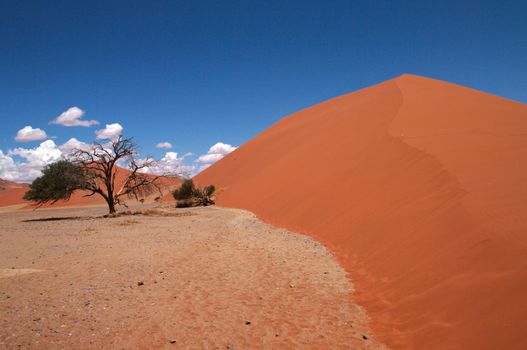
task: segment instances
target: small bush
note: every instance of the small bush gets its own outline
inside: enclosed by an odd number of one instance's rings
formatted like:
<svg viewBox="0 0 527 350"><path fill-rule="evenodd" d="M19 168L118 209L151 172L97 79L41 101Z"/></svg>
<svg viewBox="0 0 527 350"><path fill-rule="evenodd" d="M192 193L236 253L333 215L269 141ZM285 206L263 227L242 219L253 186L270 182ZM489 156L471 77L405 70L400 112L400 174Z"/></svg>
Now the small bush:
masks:
<svg viewBox="0 0 527 350"><path fill-rule="evenodd" d="M194 181L190 179L184 181L181 186L172 193L174 197L177 201L176 207L181 208L188 207L213 205L215 203L213 199L214 194L216 190L214 185L207 186L203 188L196 187L193 182Z"/></svg>
<svg viewBox="0 0 527 350"><path fill-rule="evenodd" d="M117 224L121 226L126 226L140 223L141 222L133 219L127 219L123 221L122 221L119 223Z"/></svg>
<svg viewBox="0 0 527 350"><path fill-rule="evenodd" d="M194 192L195 192L195 187L193 181L194 180L188 179L182 183L180 187L172 192L173 195L176 200L183 200L188 199L192 197Z"/></svg>

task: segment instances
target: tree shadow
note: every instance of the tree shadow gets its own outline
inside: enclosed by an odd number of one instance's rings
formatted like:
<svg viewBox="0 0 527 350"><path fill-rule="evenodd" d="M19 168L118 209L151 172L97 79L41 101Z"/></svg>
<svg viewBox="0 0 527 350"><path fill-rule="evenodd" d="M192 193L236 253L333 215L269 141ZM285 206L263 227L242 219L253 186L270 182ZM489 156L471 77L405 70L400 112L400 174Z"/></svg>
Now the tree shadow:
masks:
<svg viewBox="0 0 527 350"><path fill-rule="evenodd" d="M42 218L32 219L22 220L22 222L38 222L57 221L78 220L87 220L92 219L95 217L87 216L71 216L69 217L54 217Z"/></svg>

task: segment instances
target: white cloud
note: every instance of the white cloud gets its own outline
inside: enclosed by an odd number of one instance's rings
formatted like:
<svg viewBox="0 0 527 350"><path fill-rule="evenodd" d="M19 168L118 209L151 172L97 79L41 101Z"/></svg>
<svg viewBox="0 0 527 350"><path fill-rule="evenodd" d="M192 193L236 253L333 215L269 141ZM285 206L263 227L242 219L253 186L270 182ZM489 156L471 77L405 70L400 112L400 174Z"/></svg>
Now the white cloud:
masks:
<svg viewBox="0 0 527 350"><path fill-rule="evenodd" d="M41 129L37 128L33 128L30 126L25 126L25 127L19 130L16 135L15 140L21 142L25 142L42 140L48 137L45 131Z"/></svg>
<svg viewBox="0 0 527 350"><path fill-rule="evenodd" d="M55 144L53 140L46 140L39 145L35 148L25 149L27 148L16 148L8 152L8 155L11 156L15 155L23 158L27 160L31 164L43 166L49 163L57 160L61 157L62 153Z"/></svg>
<svg viewBox="0 0 527 350"><path fill-rule="evenodd" d="M75 138L70 138L67 142L62 145L58 147L60 151L67 154L79 149L84 150L90 149L90 145L81 141L80 141Z"/></svg>
<svg viewBox="0 0 527 350"><path fill-rule="evenodd" d="M20 147L10 150L5 154L0 149L0 178L18 182L31 182L37 177L41 175L41 169L46 165L55 162L71 153L76 149L88 149L91 145L78 140L74 138L72 138L58 147L53 140L47 140L43 142L38 146L33 148L22 148Z"/></svg>
<svg viewBox="0 0 527 350"><path fill-rule="evenodd" d="M162 142L160 143L159 143L155 146L158 148L164 149L168 149L172 148L172 144L168 142Z"/></svg>
<svg viewBox="0 0 527 350"><path fill-rule="evenodd" d="M56 145L53 140L46 140L38 146L34 148L17 148L8 151L7 155L2 157L4 158L0 165L0 177L13 181L22 182L29 182L41 175L41 169L46 165L60 159L63 154ZM19 157L23 161L16 161L14 157Z"/></svg>
<svg viewBox="0 0 527 350"><path fill-rule="evenodd" d="M147 168L143 169L143 172L148 173L159 175L179 176L186 177L190 177L193 173L195 171L196 167L192 165L188 165L184 163L184 159L189 155L187 153L179 158L177 152L166 152L165 156L156 162L151 166Z"/></svg>
<svg viewBox="0 0 527 350"><path fill-rule="evenodd" d="M18 176L17 167L12 157L8 156L9 155L4 154L2 150L0 150L0 178L2 179L6 179L12 181L16 181L18 180Z"/></svg>
<svg viewBox="0 0 527 350"><path fill-rule="evenodd" d="M95 120L81 120L85 113L86 112L75 106L70 108L62 113L49 123L53 124L57 124L69 127L76 126L88 127L90 126L99 124L99 122Z"/></svg>
<svg viewBox="0 0 527 350"><path fill-rule="evenodd" d="M107 140L114 140L116 139L122 134L123 128L119 123L115 123L111 124L106 124L106 128L98 130L95 131L97 140L98 139L103 140L109 139Z"/></svg>
<svg viewBox="0 0 527 350"><path fill-rule="evenodd" d="M203 163L207 165L211 165L211 164L216 162L221 159L226 155L230 153L237 148L233 146L225 143L218 142L210 148L206 154L200 156L195 162ZM202 166L200 170L204 169Z"/></svg>

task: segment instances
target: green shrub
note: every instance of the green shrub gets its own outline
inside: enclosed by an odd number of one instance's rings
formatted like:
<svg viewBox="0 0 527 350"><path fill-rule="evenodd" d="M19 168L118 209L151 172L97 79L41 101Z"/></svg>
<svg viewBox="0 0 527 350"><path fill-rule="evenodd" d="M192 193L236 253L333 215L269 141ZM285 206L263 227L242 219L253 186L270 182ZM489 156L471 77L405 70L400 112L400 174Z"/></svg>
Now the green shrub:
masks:
<svg viewBox="0 0 527 350"><path fill-rule="evenodd" d="M176 200L183 200L188 199L192 197L194 192L195 192L195 187L192 179L187 179L182 183L180 187L172 192L173 195Z"/></svg>
<svg viewBox="0 0 527 350"><path fill-rule="evenodd" d="M61 160L43 167L42 175L34 180L30 186L30 188L24 195L23 199L33 201L40 205L50 202L54 203L59 200L68 200L74 191L85 188L87 179L83 168L67 160Z"/></svg>
<svg viewBox="0 0 527 350"><path fill-rule="evenodd" d="M183 207L206 206L214 204L213 196L216 190L215 186L211 185L204 188L200 188L195 186L192 179L184 181L180 187L172 192L173 196L177 201L176 207L183 208Z"/></svg>

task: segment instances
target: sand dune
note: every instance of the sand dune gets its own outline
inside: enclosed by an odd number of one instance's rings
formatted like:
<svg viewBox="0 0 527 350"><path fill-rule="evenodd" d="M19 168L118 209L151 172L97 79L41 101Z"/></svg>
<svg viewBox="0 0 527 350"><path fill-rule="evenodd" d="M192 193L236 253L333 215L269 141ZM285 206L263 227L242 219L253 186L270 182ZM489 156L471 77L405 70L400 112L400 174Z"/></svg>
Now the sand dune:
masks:
<svg viewBox="0 0 527 350"><path fill-rule="evenodd" d="M372 320L372 327L381 340L395 348L436 349L525 349L527 345L523 332L527 318L527 181L527 105L445 82L409 75L404 76L327 101L286 117L196 177L201 185L212 183L224 189L218 204L249 209L268 222L314 236L333 250L347 269L357 288L354 298L365 307Z"/></svg>
<svg viewBox="0 0 527 350"><path fill-rule="evenodd" d="M7 206L12 206L20 204L26 203L22 198L24 194L29 188L27 184L22 184L2 179L0 179L0 207Z"/></svg>
<svg viewBox="0 0 527 350"><path fill-rule="evenodd" d="M1 179L0 180L0 190L6 190L19 188L26 187L26 185L7 180Z"/></svg>

